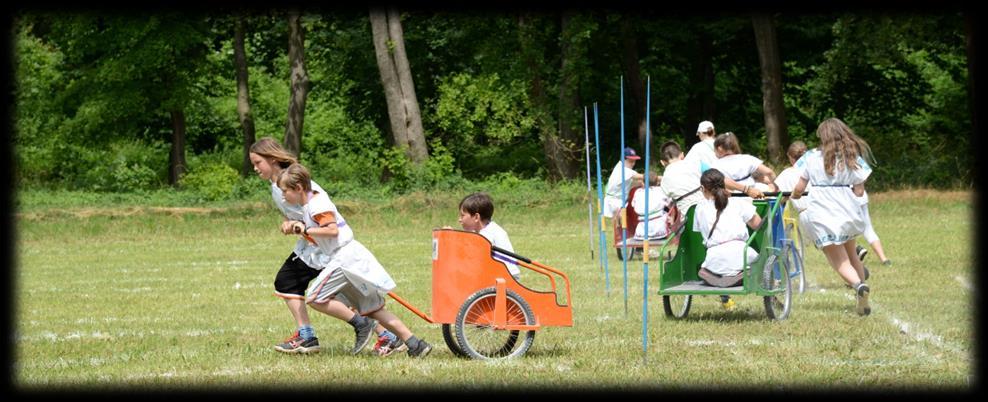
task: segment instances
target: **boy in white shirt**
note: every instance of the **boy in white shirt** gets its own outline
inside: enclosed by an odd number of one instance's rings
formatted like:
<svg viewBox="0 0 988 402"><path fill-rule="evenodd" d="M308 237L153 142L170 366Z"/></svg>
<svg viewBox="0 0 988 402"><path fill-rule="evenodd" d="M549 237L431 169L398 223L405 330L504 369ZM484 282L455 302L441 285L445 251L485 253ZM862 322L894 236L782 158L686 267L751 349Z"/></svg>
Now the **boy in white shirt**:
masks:
<svg viewBox="0 0 988 402"><path fill-rule="evenodd" d="M624 159L616 164L610 175L605 188L604 206L602 212L604 217L612 218L615 212L619 210L622 206L622 200L626 201L631 187L631 181L635 179L643 180L644 175L636 172L633 168L636 162L640 158L633 149L629 147L623 150ZM622 194L622 170L624 174L623 196Z"/></svg>
<svg viewBox="0 0 988 402"><path fill-rule="evenodd" d="M476 232L483 236L495 246L510 252L514 252L513 247L505 230L492 220L494 209L493 202L489 194L478 192L469 195L462 199L459 205L459 216L458 220L464 230ZM507 259L502 259L495 253L493 258L504 263L512 277L516 280L520 280L520 270L514 262Z"/></svg>
<svg viewBox="0 0 988 402"><path fill-rule="evenodd" d="M383 296L396 287L393 280L369 250L354 238L353 231L325 193L313 190L310 186L311 180L308 170L296 162L284 170L277 181L286 202L303 206L303 222L295 222L292 230L316 246L330 258L324 269L310 284L306 292L306 302L310 304L324 304L342 295L359 312L350 319L355 326L366 325L369 316L398 336L403 344L407 345L409 357L424 357L432 351L431 345L424 340L416 338L409 328L392 313L385 309ZM398 345L390 350L397 350L402 345Z"/></svg>

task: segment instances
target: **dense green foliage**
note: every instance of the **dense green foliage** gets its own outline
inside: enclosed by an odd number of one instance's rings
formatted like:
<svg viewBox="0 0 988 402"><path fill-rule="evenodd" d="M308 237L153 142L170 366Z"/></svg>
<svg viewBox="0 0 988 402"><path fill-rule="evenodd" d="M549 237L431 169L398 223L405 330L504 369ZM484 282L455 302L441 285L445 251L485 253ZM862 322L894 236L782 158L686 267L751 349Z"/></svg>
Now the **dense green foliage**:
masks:
<svg viewBox="0 0 988 402"><path fill-rule="evenodd" d="M689 76L698 56L697 43L701 35L711 42L710 60L714 74L713 119L719 132L733 131L742 139L742 151L767 158L759 65L751 22L745 15L710 17L579 12L570 19L564 36L558 12L531 14L535 28L520 32L517 12L448 13L420 10L402 13L402 25L429 148L430 162L417 167L391 146L385 103L365 9L305 14L306 60L311 85L306 110L301 157L326 187L351 192L356 188L395 193L441 188L490 177L546 178L538 107L533 106L530 69L523 59L522 40L538 45L538 70L555 124L578 125L582 142L583 111L559 101L562 78L575 82L579 105L599 104L602 160L608 166L620 150L619 79L624 75L621 21L633 25L642 77L651 79L652 144L690 139L697 122L686 121L688 99L695 90ZM241 197L248 184L230 175L241 170L243 139L236 111L236 82L233 64L233 17L229 15L157 14L49 13L28 10L14 17L16 179L18 188L59 188L117 192L147 192L167 186L172 110L183 110L187 120L186 175L180 186L206 199ZM790 138L816 145L814 130L821 120L834 116L844 120L871 144L878 162L870 188L914 186L969 187L972 180L969 138L972 131L967 89L968 76L963 19L958 11L924 15L886 14L774 15L783 65L784 100ZM283 138L289 96L288 29L283 14L247 15L246 43L252 112L259 137ZM638 147L627 84L625 86L625 142ZM560 51L566 39L571 60L563 69ZM583 143L576 155L583 167Z"/></svg>

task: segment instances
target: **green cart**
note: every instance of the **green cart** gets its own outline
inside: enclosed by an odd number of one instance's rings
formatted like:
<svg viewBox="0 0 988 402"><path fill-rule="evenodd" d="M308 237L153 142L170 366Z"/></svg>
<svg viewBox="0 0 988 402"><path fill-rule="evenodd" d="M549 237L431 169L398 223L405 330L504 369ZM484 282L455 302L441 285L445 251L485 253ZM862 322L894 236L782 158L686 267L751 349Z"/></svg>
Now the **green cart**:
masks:
<svg viewBox="0 0 988 402"><path fill-rule="evenodd" d="M661 248L659 266L659 293L662 297L665 316L678 319L686 317L690 309L694 295L743 295L752 294L763 297L766 312L771 319L784 320L790 314L793 295L791 279L795 263L792 259L791 241L786 241L786 232L782 229L782 212L788 192L766 193L767 198L753 201L756 211L762 218L762 224L755 230L749 229L750 237L746 243L759 254L757 260L743 268L743 278L741 286L723 288L706 285L698 275L701 263L705 259L706 251L701 234L692 230L695 206L689 208L682 223L670 238L675 238L679 241L669 241Z"/></svg>

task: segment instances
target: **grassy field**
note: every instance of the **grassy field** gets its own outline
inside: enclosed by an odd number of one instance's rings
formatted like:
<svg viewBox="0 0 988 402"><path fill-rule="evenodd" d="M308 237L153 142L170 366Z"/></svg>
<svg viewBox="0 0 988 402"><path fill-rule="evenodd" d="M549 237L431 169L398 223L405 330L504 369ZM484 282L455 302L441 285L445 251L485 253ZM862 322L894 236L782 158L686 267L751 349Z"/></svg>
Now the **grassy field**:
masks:
<svg viewBox="0 0 988 402"><path fill-rule="evenodd" d="M689 318L677 321L664 318L656 290L657 260L650 263L651 293L648 297L648 348L643 352L642 262L629 261L626 276L608 241L610 290L605 289L604 272L589 252L586 203L538 201L499 204L494 218L509 232L516 252L566 272L572 280L574 327L550 327L537 333L534 345L523 358L489 363L456 358L444 344L439 326L425 322L392 300L387 306L436 349L425 359L347 354L354 336L349 325L310 310L323 350L314 356L288 356L271 349L295 328L284 303L271 294L274 275L295 240L276 231L279 215L263 201L221 208L41 208L22 204L16 216L15 335L13 384L18 390L106 389L228 390L333 388L353 390L360 384L391 390L576 389L708 391L712 389L841 389L851 391L926 389L960 391L972 389L976 369L972 193L913 191L871 194L871 216L894 267L881 267L870 257L873 314L865 318L853 314L854 299L817 249L808 250L808 291L796 297L790 319L778 323L767 319L759 296L736 297L739 309L725 313L713 296L695 298ZM383 203L337 201L360 241L372 250L398 283L397 293L425 312L430 311L431 228L456 224L457 194L418 194Z"/></svg>

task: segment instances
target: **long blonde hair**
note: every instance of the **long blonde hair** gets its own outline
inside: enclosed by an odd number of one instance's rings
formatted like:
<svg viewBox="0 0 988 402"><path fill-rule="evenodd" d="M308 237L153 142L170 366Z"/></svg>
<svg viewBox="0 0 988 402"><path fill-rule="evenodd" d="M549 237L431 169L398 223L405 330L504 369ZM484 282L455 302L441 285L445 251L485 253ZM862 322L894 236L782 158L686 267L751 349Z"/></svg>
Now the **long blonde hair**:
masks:
<svg viewBox="0 0 988 402"><path fill-rule="evenodd" d="M821 123L816 132L820 140L820 148L823 154L826 175L833 176L839 160L843 167L850 169L856 169L861 168L856 159L860 156L870 164L874 165L874 159L868 144L854 133L852 129L839 119L835 118L829 118Z"/></svg>
<svg viewBox="0 0 988 402"><path fill-rule="evenodd" d="M278 164L281 169L285 169L291 165L298 162L297 158L284 148L278 141L271 137L264 137L255 142L250 148L249 152L254 153L266 158L273 158Z"/></svg>

